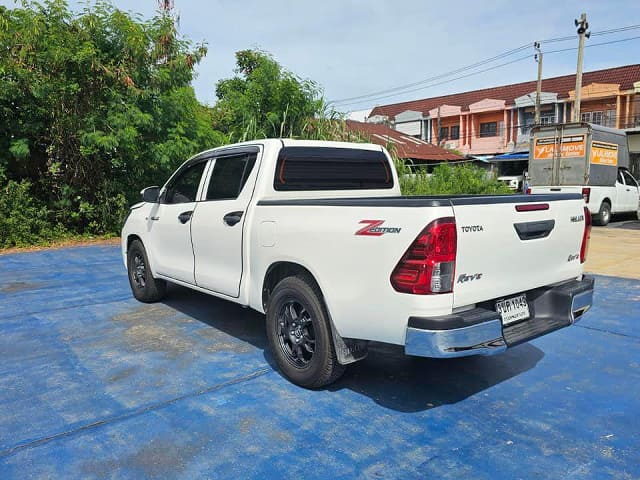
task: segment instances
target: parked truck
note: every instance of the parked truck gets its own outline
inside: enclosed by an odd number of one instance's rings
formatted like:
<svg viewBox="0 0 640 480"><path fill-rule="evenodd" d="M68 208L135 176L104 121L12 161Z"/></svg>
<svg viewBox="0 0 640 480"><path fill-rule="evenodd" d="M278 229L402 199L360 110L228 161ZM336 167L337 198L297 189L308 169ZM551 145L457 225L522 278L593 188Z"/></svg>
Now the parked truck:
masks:
<svg viewBox="0 0 640 480"><path fill-rule="evenodd" d="M629 173L629 153L625 131L584 123L569 123L537 126L532 129L528 173L531 193L580 193L585 201L596 225L608 225L612 214L623 213L633 213L640 214L640 191L637 180Z"/></svg>
<svg viewBox="0 0 640 480"><path fill-rule="evenodd" d="M378 145L269 139L208 150L186 161L163 186L143 189L143 202L133 206L122 230L122 253L134 297L146 303L162 300L170 282L265 312L268 341L279 368L288 379L307 388L321 387L339 378L346 365L365 357L369 340L403 345L407 354L430 357L454 357L492 354L576 322L591 307L594 281L583 274L591 221L580 194L452 196L401 197L396 169L386 150Z"/></svg>

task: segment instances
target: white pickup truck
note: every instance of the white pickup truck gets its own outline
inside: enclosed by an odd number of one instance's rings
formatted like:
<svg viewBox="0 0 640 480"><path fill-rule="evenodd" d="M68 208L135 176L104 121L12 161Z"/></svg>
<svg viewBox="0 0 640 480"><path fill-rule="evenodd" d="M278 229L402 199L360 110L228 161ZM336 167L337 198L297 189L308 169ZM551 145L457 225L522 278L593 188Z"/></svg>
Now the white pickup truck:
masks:
<svg viewBox="0 0 640 480"><path fill-rule="evenodd" d="M269 139L223 147L203 152L185 162L164 186L143 189L143 202L133 206L122 230L122 251L134 297L143 302L156 302L165 296L167 281L265 312L267 335L279 368L294 383L311 388L323 386L340 377L345 365L366 357L368 340L403 345L407 354L430 357L454 357L492 354L576 322L592 304L594 280L582 275L590 231L590 217L580 194L402 197L394 164L383 147L367 144Z"/></svg>
<svg viewBox="0 0 640 480"><path fill-rule="evenodd" d="M608 225L612 214L627 213L636 213L640 220L640 189L637 182L628 169L630 162L627 136L625 131L584 123L571 123L567 124L553 124L536 126L532 129L528 168L530 193L581 193L596 225Z"/></svg>

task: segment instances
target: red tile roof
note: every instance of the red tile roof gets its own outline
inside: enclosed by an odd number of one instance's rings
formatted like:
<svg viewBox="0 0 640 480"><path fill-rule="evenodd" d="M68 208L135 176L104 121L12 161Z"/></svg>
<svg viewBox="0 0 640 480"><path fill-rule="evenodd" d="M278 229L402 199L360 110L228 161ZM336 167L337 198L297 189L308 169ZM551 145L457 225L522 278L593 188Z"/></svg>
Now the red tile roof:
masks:
<svg viewBox="0 0 640 480"><path fill-rule="evenodd" d="M514 99L532 92L536 90L536 81L526 82L460 93L375 107L369 115L385 115L392 119L398 114L407 110L419 111L428 116L428 111L443 105L461 106L464 111L468 111L469 105L488 98L490 99L505 100L507 105L514 105ZM582 83L583 87L592 83L602 83L619 84L621 90L627 90L633 88L633 83L640 80L640 64L637 64L583 73ZM546 79L542 80L542 92L548 92L557 93L559 99L568 98L568 92L575 89L575 74Z"/></svg>
<svg viewBox="0 0 640 480"><path fill-rule="evenodd" d="M387 147L391 145L396 148L397 153L400 158L408 158L420 160L439 161L462 160L464 157L452 153L447 150L428 143L405 134L381 124L365 123L352 120L346 120L347 127L351 130L358 133L372 143Z"/></svg>

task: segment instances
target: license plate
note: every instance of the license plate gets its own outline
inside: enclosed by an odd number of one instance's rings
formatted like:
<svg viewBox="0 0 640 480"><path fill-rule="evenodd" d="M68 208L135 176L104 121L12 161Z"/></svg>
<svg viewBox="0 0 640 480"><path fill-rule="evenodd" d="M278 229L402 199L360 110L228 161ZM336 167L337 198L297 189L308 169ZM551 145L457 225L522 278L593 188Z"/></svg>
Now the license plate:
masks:
<svg viewBox="0 0 640 480"><path fill-rule="evenodd" d="M518 296L502 300L496 302L496 311L501 314L503 325L508 325L521 320L528 319L530 315L529 307L526 299L526 295L523 294Z"/></svg>

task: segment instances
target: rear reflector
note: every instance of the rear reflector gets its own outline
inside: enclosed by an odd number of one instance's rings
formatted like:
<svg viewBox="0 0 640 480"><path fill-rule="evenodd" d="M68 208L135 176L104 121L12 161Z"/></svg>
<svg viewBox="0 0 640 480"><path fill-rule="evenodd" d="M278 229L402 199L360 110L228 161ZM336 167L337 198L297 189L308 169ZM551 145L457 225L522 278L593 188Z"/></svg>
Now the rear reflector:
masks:
<svg viewBox="0 0 640 480"><path fill-rule="evenodd" d="M543 204L534 204L516 205L515 207L516 211L521 212L535 211L548 210L549 208L549 204L545 203L541 203Z"/></svg>
<svg viewBox="0 0 640 480"><path fill-rule="evenodd" d="M413 242L395 267L391 275L391 284L396 291L404 293L417 294L429 294L450 293L453 289L453 284L457 246L457 237L455 220L452 216L433 220L418 236Z"/></svg>
<svg viewBox="0 0 640 480"><path fill-rule="evenodd" d="M591 189L588 187L583 187L581 192L584 199L586 203L589 203L590 199L590 195Z"/></svg>
<svg viewBox="0 0 640 480"><path fill-rule="evenodd" d="M583 235L580 253L580 262L585 263L588 250L588 246L590 238L591 227L592 223L591 214L588 208L585 205L584 210L584 215L585 219Z"/></svg>

